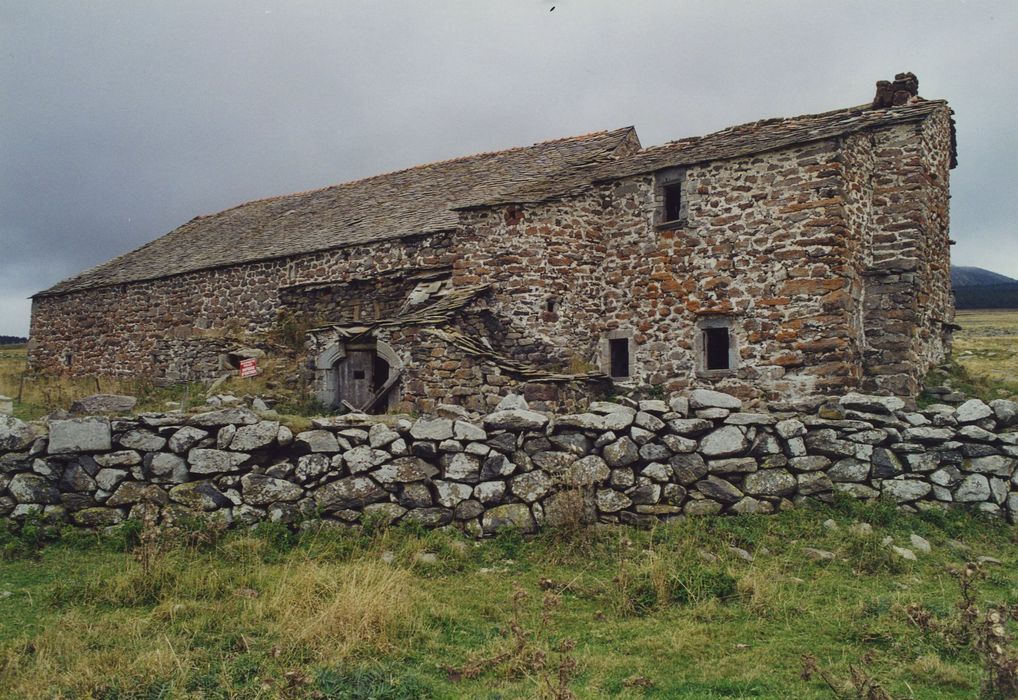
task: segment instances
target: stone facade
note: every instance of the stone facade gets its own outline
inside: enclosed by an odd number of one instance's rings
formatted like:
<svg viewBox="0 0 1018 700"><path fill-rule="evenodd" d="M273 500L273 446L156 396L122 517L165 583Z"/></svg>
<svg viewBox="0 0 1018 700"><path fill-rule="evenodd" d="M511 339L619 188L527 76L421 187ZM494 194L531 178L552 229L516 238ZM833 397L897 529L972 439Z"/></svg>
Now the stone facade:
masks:
<svg viewBox="0 0 1018 700"><path fill-rule="evenodd" d="M87 417L30 424L0 415L0 516L19 520L32 513L84 527L105 527L132 518L202 517L245 526L261 522L355 524L368 517L435 527L451 525L478 537L510 525L529 533L542 524L642 523L683 516L774 512L808 499L830 499L836 492L863 499L885 496L906 509L968 507L992 516L1018 521L1018 402L970 400L955 408L941 404L910 412L897 397L848 394L809 414L747 412L738 398L705 389L661 400L592 403L577 414L534 412L520 395L509 395L483 417L453 405L419 418L351 414L313 419L313 428L295 435L277 420L242 407L197 414L145 414L130 418Z"/></svg>
<svg viewBox="0 0 1018 700"><path fill-rule="evenodd" d="M663 392L713 387L778 409L816 404L820 397L856 390L914 397L926 372L948 354L954 313L949 274L948 181L954 157L952 113L943 102L927 102L913 96L906 103L761 122L655 148L639 149L634 134L624 134L608 156L536 181L509 174L510 188L443 203L455 222L411 235L337 245L332 249L228 265L112 284L89 281L89 273L34 297L30 362L37 371L208 379L224 369L225 329L264 334L285 314L301 314L322 324L308 339L306 359L324 401L337 407L348 397L350 350L372 352L383 361L369 380L372 410L430 410L444 402L484 411L510 392L522 392L545 408L572 408L582 398L613 391ZM717 332L724 338L724 362L708 360ZM144 248L132 255L147 266Z"/></svg>

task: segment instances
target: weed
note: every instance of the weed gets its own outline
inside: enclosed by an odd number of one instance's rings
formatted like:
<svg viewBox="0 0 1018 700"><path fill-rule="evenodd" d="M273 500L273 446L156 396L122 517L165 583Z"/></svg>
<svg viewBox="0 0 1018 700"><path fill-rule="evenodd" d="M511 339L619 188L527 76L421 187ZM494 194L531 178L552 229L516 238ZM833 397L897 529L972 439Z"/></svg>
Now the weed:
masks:
<svg viewBox="0 0 1018 700"><path fill-rule="evenodd" d="M60 529L55 525L47 520L41 512L34 511L27 514L20 524L5 518L0 518L0 559L11 560L37 556L42 549L48 544L57 541L60 536Z"/></svg>
<svg viewBox="0 0 1018 700"><path fill-rule="evenodd" d="M862 534L854 532L849 532L844 537L843 552L854 569L869 574L878 574L883 573L896 574L905 571L906 567L905 561L886 546L873 534Z"/></svg>
<svg viewBox="0 0 1018 700"><path fill-rule="evenodd" d="M383 667L360 667L352 669L325 669L319 672L315 680L315 687L324 700L426 700L435 696L431 687L416 675L402 670L389 670Z"/></svg>
<svg viewBox="0 0 1018 700"><path fill-rule="evenodd" d="M561 597L553 593L546 593L542 599L540 617L535 629L529 631L525 624L523 607L530 595L522 588L515 584L510 600L511 610L503 650L491 656L473 657L465 666L458 668L446 667L449 679L455 681L465 678L472 679L489 672L499 672L512 679L532 678L537 686L537 697L543 700L576 700L576 695L569 689L577 674L578 664L573 655L575 640L566 637L555 643L552 639L553 634L552 621L554 611L562 605Z"/></svg>
<svg viewBox="0 0 1018 700"><path fill-rule="evenodd" d="M801 671L800 678L805 681L809 681L818 675L838 700L895 700L881 685L880 682L867 672L866 667L872 660L871 656L864 657L862 666L856 665L849 665L849 674L847 678L840 680L834 677L832 673L822 668L813 654L806 654L801 657Z"/></svg>

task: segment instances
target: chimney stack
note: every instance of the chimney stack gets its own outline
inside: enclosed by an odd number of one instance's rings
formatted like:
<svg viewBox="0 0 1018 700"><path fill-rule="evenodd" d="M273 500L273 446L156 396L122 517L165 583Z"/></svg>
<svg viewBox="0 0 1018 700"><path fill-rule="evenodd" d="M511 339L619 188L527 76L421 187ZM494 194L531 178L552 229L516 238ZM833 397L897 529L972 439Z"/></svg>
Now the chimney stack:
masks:
<svg viewBox="0 0 1018 700"><path fill-rule="evenodd" d="M880 109L903 105L908 103L918 96L918 79L913 73L897 73L893 82L884 80L876 82L876 94L872 104L873 109Z"/></svg>

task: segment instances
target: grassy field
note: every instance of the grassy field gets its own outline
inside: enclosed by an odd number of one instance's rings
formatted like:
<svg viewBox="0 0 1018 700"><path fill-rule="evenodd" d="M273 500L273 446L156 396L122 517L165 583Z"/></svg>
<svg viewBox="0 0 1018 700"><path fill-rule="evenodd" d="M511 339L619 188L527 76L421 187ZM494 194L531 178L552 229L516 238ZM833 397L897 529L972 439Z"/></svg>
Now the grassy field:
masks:
<svg viewBox="0 0 1018 700"><path fill-rule="evenodd" d="M1018 395L1018 310L971 310L958 312L956 322L963 327L955 336L953 359L966 370L970 377L983 384L983 391L994 390L997 395Z"/></svg>
<svg viewBox="0 0 1018 700"><path fill-rule="evenodd" d="M852 698L970 698L980 696L986 656L958 631L960 588L951 570L979 556L997 557L972 595L982 620L988 604L1018 604L1016 530L961 513L902 515L889 505L840 501L832 506L810 506L772 516L684 520L642 531L623 527L546 533L527 541L510 532L477 544L451 534L397 529L306 533L299 538L275 527L247 533L166 533L133 531L102 539L74 533L37 550L41 530L4 543L10 559L0 566L0 698L519 698L836 698L821 677L801 678L804 654L814 658L834 685ZM928 539L933 550L910 563L880 545L884 536L907 548L913 533ZM859 686L869 676L890 695L864 695L847 685L854 667ZM873 524L871 536L851 531L858 520ZM810 556L809 546L832 553L829 561Z"/></svg>

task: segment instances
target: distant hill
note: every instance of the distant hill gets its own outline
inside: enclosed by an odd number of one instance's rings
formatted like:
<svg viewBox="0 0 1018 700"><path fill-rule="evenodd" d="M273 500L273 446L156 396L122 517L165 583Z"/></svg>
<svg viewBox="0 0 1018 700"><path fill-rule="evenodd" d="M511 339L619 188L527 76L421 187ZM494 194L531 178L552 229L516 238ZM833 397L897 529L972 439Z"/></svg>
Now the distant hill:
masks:
<svg viewBox="0 0 1018 700"><path fill-rule="evenodd" d="M955 296L956 309L988 309L993 308L1018 309L1018 280L979 267L951 266L952 284Z"/></svg>
<svg viewBox="0 0 1018 700"><path fill-rule="evenodd" d="M0 345L14 345L23 344L27 343L27 338L14 336L0 335Z"/></svg>
<svg viewBox="0 0 1018 700"><path fill-rule="evenodd" d="M981 268L966 266L951 266L951 280L954 288L970 286L997 285L1018 284L1018 280Z"/></svg>

